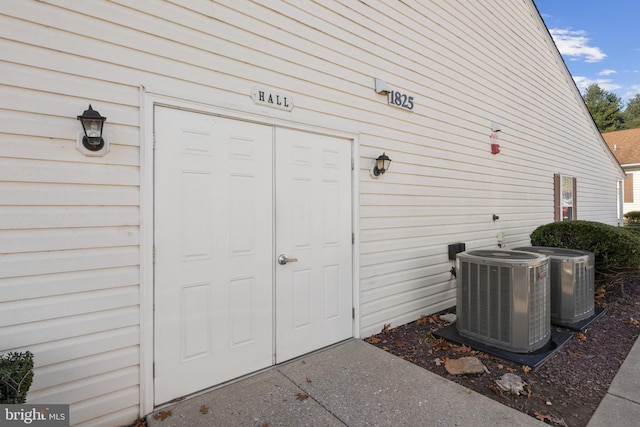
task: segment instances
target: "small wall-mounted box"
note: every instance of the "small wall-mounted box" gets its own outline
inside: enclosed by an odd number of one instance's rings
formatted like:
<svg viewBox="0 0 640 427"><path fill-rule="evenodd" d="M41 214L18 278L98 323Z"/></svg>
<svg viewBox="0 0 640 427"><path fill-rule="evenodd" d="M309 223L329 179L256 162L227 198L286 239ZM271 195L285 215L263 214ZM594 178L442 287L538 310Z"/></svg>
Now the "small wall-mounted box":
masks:
<svg viewBox="0 0 640 427"><path fill-rule="evenodd" d="M448 254L449 260L456 260L456 256L457 254L465 251L466 249L466 244L464 243L456 243L448 245Z"/></svg>

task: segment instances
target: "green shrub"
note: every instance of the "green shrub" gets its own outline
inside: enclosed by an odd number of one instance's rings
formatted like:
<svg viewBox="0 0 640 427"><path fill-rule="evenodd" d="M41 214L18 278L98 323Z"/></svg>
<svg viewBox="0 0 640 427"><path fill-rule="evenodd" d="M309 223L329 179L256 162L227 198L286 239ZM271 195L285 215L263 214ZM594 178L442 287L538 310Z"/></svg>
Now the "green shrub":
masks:
<svg viewBox="0 0 640 427"><path fill-rule="evenodd" d="M629 224L640 224L640 211L632 211L628 212L623 215Z"/></svg>
<svg viewBox="0 0 640 427"><path fill-rule="evenodd" d="M565 221L551 223L538 227L530 236L532 245L564 248L588 251L594 253L596 272L606 275L623 271L635 271L640 270L640 235L624 228L596 222L584 221Z"/></svg>
<svg viewBox="0 0 640 427"><path fill-rule="evenodd" d="M20 404L25 403L28 391L31 385L33 377L33 354L29 351L21 353L14 352L3 355L0 355L0 403L5 404Z"/></svg>

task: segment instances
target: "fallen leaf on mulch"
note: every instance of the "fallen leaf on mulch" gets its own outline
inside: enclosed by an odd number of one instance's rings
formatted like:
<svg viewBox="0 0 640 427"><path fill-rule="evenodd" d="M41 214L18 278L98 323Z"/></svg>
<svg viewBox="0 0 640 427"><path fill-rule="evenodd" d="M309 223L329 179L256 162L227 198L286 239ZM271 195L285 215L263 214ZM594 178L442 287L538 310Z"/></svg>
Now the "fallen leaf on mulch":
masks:
<svg viewBox="0 0 640 427"><path fill-rule="evenodd" d="M304 393L297 393L296 397L297 399L298 400L303 401L309 398L309 395Z"/></svg>
<svg viewBox="0 0 640 427"><path fill-rule="evenodd" d="M381 340L381 339L374 336L372 336L368 338L365 340L371 344L376 344L382 341Z"/></svg>
<svg viewBox="0 0 640 427"><path fill-rule="evenodd" d="M587 338L586 337L583 333L579 332L581 333L576 334L576 338L581 341L586 342Z"/></svg>
<svg viewBox="0 0 640 427"><path fill-rule="evenodd" d="M491 390L491 391L497 395L501 395L502 393L500 389L496 386L492 384L487 387Z"/></svg>
<svg viewBox="0 0 640 427"><path fill-rule="evenodd" d="M385 334L388 333L389 333L390 329L390 324L384 324L383 329L382 327L381 333Z"/></svg>
<svg viewBox="0 0 640 427"><path fill-rule="evenodd" d="M161 411L157 414L154 414L154 419L157 420L163 421L167 418L172 415L172 413L169 409L169 411Z"/></svg>
<svg viewBox="0 0 640 427"><path fill-rule="evenodd" d="M200 408L200 413L202 414L206 414L209 412L209 408L205 405L202 405Z"/></svg>
<svg viewBox="0 0 640 427"><path fill-rule="evenodd" d="M636 320L638 319L630 318L626 323L633 326L637 326L640 325L640 321Z"/></svg>
<svg viewBox="0 0 640 427"><path fill-rule="evenodd" d="M522 367L522 371L525 373L527 373L531 371L531 367L527 366L528 365L523 365Z"/></svg>
<svg viewBox="0 0 640 427"><path fill-rule="evenodd" d="M534 412L536 418L543 422L548 421L546 420L551 421L552 419L553 418L549 415L540 413L536 411L537 412Z"/></svg>
<svg viewBox="0 0 640 427"><path fill-rule="evenodd" d="M429 318L427 316L423 315L417 320L417 324L422 325L424 325L428 323L429 322Z"/></svg>
<svg viewBox="0 0 640 427"><path fill-rule="evenodd" d="M472 351L471 347L470 347L463 345L455 349L456 352L464 353L468 353Z"/></svg>
<svg viewBox="0 0 640 427"><path fill-rule="evenodd" d="M437 344L434 344L434 348L437 350L447 351L451 348L451 344L443 338L439 338L437 342Z"/></svg>

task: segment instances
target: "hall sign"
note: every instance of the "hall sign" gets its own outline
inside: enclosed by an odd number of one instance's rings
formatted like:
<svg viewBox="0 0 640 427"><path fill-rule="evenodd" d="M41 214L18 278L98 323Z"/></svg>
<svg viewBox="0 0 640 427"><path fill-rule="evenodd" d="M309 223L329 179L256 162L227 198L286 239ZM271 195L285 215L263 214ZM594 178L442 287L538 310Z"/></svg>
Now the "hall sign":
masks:
<svg viewBox="0 0 640 427"><path fill-rule="evenodd" d="M292 111L294 105L292 96L288 94L272 91L268 89L258 88L253 87L251 94L254 104L263 105L269 107L288 111Z"/></svg>

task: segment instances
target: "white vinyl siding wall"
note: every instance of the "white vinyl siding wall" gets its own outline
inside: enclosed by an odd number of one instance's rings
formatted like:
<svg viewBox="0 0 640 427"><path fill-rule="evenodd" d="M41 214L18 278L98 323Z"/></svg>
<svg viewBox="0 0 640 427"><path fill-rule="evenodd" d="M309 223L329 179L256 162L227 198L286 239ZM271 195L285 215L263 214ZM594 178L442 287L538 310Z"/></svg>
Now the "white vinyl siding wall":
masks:
<svg viewBox="0 0 640 427"><path fill-rule="evenodd" d="M36 373L29 402L72 403L72 424L116 426L133 421L139 412L140 310L140 143L150 146L140 127L140 89L255 115L257 121L275 120L359 134L359 170L360 336L375 334L386 324L396 326L455 304L455 282L450 277L447 244L464 241L469 249L497 246L496 233L505 232L507 248L528 243L529 234L539 225L553 221L553 174L560 173L578 178L578 218L616 224L616 183L620 172L590 119L530 0L463 2L438 1L398 2L370 1L120 0L89 2L70 0L3 0L0 10L0 209L0 352L28 349L35 353ZM111 152L103 157L83 157L74 145L81 124L74 118L90 104L107 118L105 133L111 141ZM296 107L289 113L253 105L250 95L253 86L270 88L293 95ZM374 77L416 98L414 112L394 108L373 90ZM385 150L392 160L390 171L376 181L369 177L370 163ZM500 123L500 155L490 154L490 122Z"/></svg>

